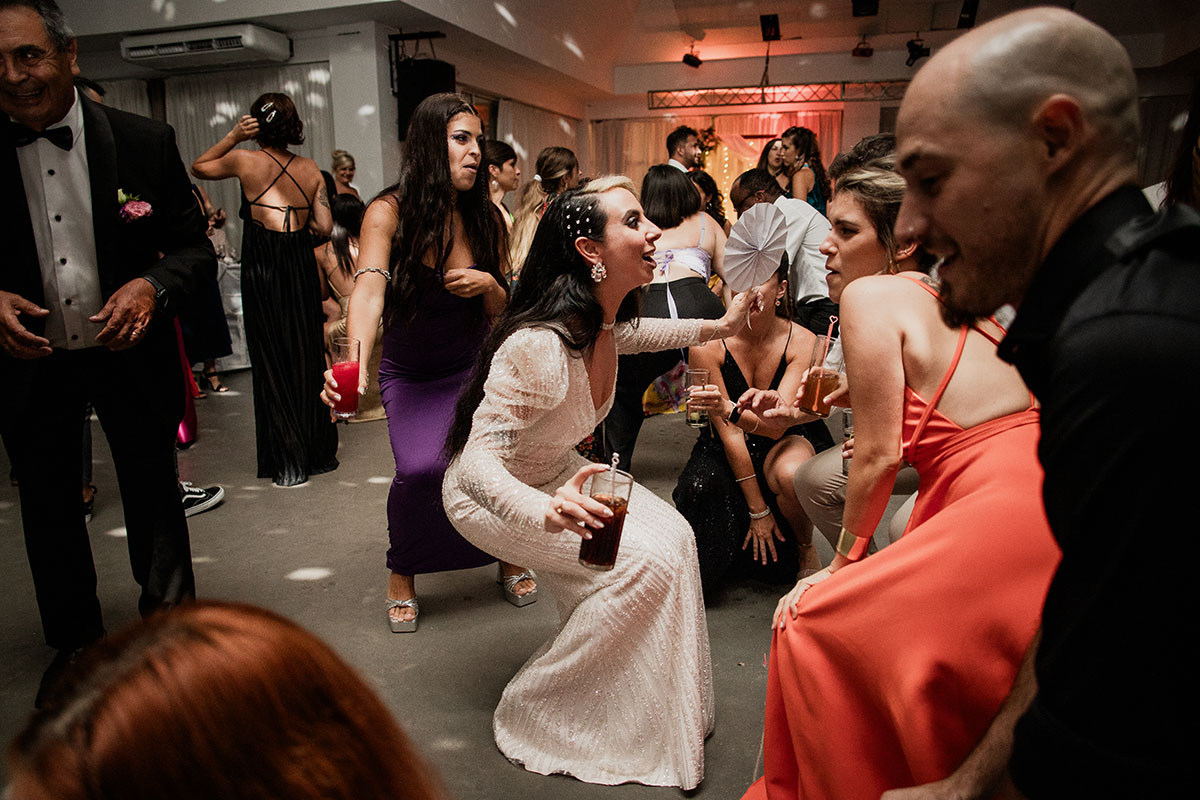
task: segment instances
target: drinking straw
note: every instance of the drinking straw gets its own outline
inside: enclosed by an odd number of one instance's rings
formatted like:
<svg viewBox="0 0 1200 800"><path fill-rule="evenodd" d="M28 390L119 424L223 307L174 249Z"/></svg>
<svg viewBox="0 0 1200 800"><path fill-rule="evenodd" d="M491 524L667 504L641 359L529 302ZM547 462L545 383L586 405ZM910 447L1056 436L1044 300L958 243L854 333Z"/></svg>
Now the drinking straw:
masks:
<svg viewBox="0 0 1200 800"><path fill-rule="evenodd" d="M829 322L829 326L825 337L821 360L820 363L820 367L824 367L831 339L834 326L838 320L837 315L830 315Z"/></svg>
<svg viewBox="0 0 1200 800"><path fill-rule="evenodd" d="M610 497L615 502L616 495L615 490L615 477L619 460L619 454L614 451L610 465Z"/></svg>

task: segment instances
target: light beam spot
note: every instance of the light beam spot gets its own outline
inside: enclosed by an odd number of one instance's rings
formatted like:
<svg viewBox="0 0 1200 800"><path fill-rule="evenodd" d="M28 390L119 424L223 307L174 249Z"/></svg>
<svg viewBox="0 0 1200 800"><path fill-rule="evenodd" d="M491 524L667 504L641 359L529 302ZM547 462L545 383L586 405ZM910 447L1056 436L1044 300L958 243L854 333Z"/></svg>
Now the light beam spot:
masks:
<svg viewBox="0 0 1200 800"><path fill-rule="evenodd" d="M585 57L582 50L570 34L563 34L562 41L565 47L578 58L583 61Z"/></svg>
<svg viewBox="0 0 1200 800"><path fill-rule="evenodd" d="M164 18L168 21L172 21L176 15L176 6L174 2L166 2L164 6Z"/></svg>
<svg viewBox="0 0 1200 800"><path fill-rule="evenodd" d="M519 26L515 18L509 10L502 3L497 2L493 4L496 11L508 24L514 27Z"/></svg>
<svg viewBox="0 0 1200 800"><path fill-rule="evenodd" d="M359 117L369 117L375 115L377 108L375 105L370 104L366 104L358 108L357 113Z"/></svg>
<svg viewBox="0 0 1200 800"><path fill-rule="evenodd" d="M195 556L191 559L193 564L203 564L214 563L215 559L210 556Z"/></svg>
<svg viewBox="0 0 1200 800"><path fill-rule="evenodd" d="M289 533L288 528L278 527L272 529L266 530L264 533L268 535L276 535L285 534Z"/></svg>
<svg viewBox="0 0 1200 800"><path fill-rule="evenodd" d="M296 95L300 93L302 87L296 81L292 80L284 83L282 87L281 86L283 92L290 95Z"/></svg>
<svg viewBox="0 0 1200 800"><path fill-rule="evenodd" d="M6 511L14 507L15 504L11 501L0 501L0 510Z"/></svg>
<svg viewBox="0 0 1200 800"><path fill-rule="evenodd" d="M574 136L575 132L573 126L565 119L559 116L558 121L559 127L569 136Z"/></svg>
<svg viewBox="0 0 1200 800"><path fill-rule="evenodd" d="M328 84L331 79L331 73L326 69L317 67L310 70L307 76L308 80L315 83L324 84Z"/></svg>
<svg viewBox="0 0 1200 800"><path fill-rule="evenodd" d="M247 485L247 486L238 487L244 491L262 491L265 487L258 485Z"/></svg>
<svg viewBox="0 0 1200 800"><path fill-rule="evenodd" d="M823 19L827 17L829 13L828 8L825 3L819 2L814 2L810 8L810 15L815 19Z"/></svg>
<svg viewBox="0 0 1200 800"><path fill-rule="evenodd" d="M125 527L119 527L104 531L105 535L115 538L127 538L127 531Z"/></svg>
<svg viewBox="0 0 1200 800"><path fill-rule="evenodd" d="M528 150L517 140L510 134L506 138L506 142L511 146L517 154L520 160L526 160L528 157Z"/></svg>
<svg viewBox="0 0 1200 800"><path fill-rule="evenodd" d="M309 104L314 108L324 108L326 103L323 95L315 91L308 93L307 99Z"/></svg>
<svg viewBox="0 0 1200 800"><path fill-rule="evenodd" d="M393 479L391 477L381 476L373 476L367 479L368 484L379 485L384 485L391 484Z"/></svg>
<svg viewBox="0 0 1200 800"><path fill-rule="evenodd" d="M295 581L317 581L325 579L333 575L332 570L324 567L308 567L294 570L286 575L287 579Z"/></svg>
<svg viewBox="0 0 1200 800"><path fill-rule="evenodd" d="M345 481L338 481L338 485L349 488L357 488L358 484L353 482Z"/></svg>
<svg viewBox="0 0 1200 800"><path fill-rule="evenodd" d="M1188 112L1183 112L1173 118L1169 126L1171 131L1174 133L1181 133L1188 119Z"/></svg>
<svg viewBox="0 0 1200 800"><path fill-rule="evenodd" d="M432 748L435 750L451 752L458 752L466 750L468 745L466 741L461 739L447 738L441 738L436 740L432 744Z"/></svg>

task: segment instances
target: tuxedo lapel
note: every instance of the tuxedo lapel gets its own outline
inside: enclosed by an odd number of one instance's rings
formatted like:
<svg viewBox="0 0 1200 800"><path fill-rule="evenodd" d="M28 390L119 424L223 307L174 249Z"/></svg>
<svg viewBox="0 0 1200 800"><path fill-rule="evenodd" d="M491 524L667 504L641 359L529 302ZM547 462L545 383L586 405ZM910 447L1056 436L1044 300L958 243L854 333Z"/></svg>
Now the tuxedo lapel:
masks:
<svg viewBox="0 0 1200 800"><path fill-rule="evenodd" d="M117 198L119 183L117 165L117 153L113 130L108 117L99 106L80 94L82 105L91 194L93 222L98 271L105 298L117 289L112 268L116 258L116 240L119 209Z"/></svg>
<svg viewBox="0 0 1200 800"><path fill-rule="evenodd" d="M0 261L0 289L16 293L39 305L43 304L43 291L36 244L20 167L8 125L3 123L0 127L0 186L10 187L0 192L0 218L11 223L9 244L13 248Z"/></svg>

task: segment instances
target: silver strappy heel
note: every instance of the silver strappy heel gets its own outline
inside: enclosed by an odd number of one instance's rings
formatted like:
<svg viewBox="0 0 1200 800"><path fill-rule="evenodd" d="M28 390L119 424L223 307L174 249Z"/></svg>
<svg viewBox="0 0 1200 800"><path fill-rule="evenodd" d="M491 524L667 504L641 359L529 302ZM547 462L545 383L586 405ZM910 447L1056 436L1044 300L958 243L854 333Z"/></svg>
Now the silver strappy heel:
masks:
<svg viewBox="0 0 1200 800"><path fill-rule="evenodd" d="M398 600L387 597L386 608L391 633L416 632L418 625L419 606L416 597L405 600ZM398 620L392 617L389 611L394 608L411 608L414 612L413 618L409 620Z"/></svg>
<svg viewBox="0 0 1200 800"><path fill-rule="evenodd" d="M515 575L509 576L503 576L503 567L498 564L498 577L496 582L500 585L503 596L508 602L517 607L522 607L537 601L537 588L523 595L519 594L515 591L515 586L523 580L537 580L536 574L531 570L525 570Z"/></svg>

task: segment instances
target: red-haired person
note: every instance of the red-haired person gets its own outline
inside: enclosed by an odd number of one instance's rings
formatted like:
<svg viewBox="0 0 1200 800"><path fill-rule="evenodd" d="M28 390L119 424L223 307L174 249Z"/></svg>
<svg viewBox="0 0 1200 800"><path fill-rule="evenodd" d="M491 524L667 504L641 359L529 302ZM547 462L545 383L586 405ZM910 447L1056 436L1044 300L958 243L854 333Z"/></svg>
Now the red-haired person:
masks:
<svg viewBox="0 0 1200 800"><path fill-rule="evenodd" d="M58 686L8 749L11 782L6 797L16 800L148 799L168 796L182 800L286 798L290 800L437 800L445 796L436 778L420 759L384 705L366 683L322 641L293 623L269 611L243 605L201 602L163 612L94 647L69 683Z"/></svg>

